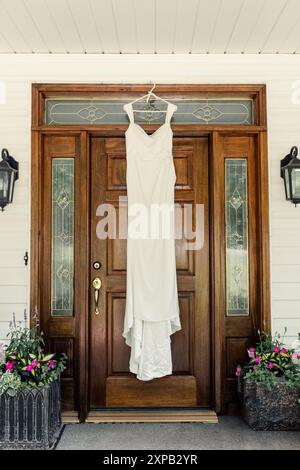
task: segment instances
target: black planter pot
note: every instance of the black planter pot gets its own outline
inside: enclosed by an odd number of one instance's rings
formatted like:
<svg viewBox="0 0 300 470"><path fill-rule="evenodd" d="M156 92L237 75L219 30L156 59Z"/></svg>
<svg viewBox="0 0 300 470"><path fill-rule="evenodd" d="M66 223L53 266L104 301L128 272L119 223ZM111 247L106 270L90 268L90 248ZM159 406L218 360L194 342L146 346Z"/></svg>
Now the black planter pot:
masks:
<svg viewBox="0 0 300 470"><path fill-rule="evenodd" d="M238 392L242 405L242 415L244 419L251 428L255 430L300 430L300 388L290 387L283 381L278 381L276 385L270 390L263 384L253 382L246 380L244 381L239 381Z"/></svg>
<svg viewBox="0 0 300 470"><path fill-rule="evenodd" d="M27 387L19 390L15 396L11 396L6 393L0 395L0 449L49 449L53 448L60 433L62 425L61 418L60 379L42 388L36 387Z"/></svg>

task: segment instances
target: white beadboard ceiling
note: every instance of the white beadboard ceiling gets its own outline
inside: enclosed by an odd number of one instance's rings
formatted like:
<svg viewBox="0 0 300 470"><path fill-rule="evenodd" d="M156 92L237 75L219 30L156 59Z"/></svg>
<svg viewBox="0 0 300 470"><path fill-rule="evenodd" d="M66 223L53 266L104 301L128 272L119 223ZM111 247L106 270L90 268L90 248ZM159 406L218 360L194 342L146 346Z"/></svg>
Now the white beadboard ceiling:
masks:
<svg viewBox="0 0 300 470"><path fill-rule="evenodd" d="M152 53L163 54L236 53L255 54L280 53L295 54L300 53L300 0L0 0L0 53L70 53L143 54Z"/></svg>

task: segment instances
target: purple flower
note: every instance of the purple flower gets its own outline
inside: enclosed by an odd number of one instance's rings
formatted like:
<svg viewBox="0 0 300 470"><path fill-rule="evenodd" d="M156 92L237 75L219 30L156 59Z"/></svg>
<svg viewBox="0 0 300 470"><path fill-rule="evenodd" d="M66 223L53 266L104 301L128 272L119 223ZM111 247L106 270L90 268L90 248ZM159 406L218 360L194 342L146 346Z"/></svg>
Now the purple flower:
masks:
<svg viewBox="0 0 300 470"><path fill-rule="evenodd" d="M274 347L274 352L277 353L279 353L280 352L280 348L277 346Z"/></svg>
<svg viewBox="0 0 300 470"><path fill-rule="evenodd" d="M15 364L15 362L13 361L8 361L6 364L6 370L10 370L9 371L13 370L13 368Z"/></svg>
<svg viewBox="0 0 300 470"><path fill-rule="evenodd" d="M250 347L248 351L248 355L250 358L254 358L255 348L251 347Z"/></svg>
<svg viewBox="0 0 300 470"><path fill-rule="evenodd" d="M50 360L49 361L49 367L52 369L54 369L56 364L56 361L52 359Z"/></svg>
<svg viewBox="0 0 300 470"><path fill-rule="evenodd" d="M261 358L258 356L256 356L255 359L255 363L258 364L261 362Z"/></svg>
<svg viewBox="0 0 300 470"><path fill-rule="evenodd" d="M34 360L33 360L31 364L32 368L34 368L38 366L39 364L39 363L36 359Z"/></svg>
<svg viewBox="0 0 300 470"><path fill-rule="evenodd" d="M287 349L283 347L281 350L282 355L283 354L286 354L287 353Z"/></svg>
<svg viewBox="0 0 300 470"><path fill-rule="evenodd" d="M34 369L33 368L32 364L29 364L28 366L27 364L26 371L30 372Z"/></svg>
<svg viewBox="0 0 300 470"><path fill-rule="evenodd" d="M241 370L242 370L240 366L238 366L236 370L236 373L235 373L238 378L241 374Z"/></svg>
<svg viewBox="0 0 300 470"><path fill-rule="evenodd" d="M267 367L269 368L267 369L271 369L270 370L274 368L274 364L271 362L270 362Z"/></svg>

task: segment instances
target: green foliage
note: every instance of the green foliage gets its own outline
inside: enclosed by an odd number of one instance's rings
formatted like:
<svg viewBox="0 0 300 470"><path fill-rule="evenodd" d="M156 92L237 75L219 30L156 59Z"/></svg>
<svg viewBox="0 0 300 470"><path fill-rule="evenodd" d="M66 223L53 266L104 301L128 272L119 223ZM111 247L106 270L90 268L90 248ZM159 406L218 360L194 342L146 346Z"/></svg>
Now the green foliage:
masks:
<svg viewBox="0 0 300 470"><path fill-rule="evenodd" d="M6 348L6 355L12 357L16 355L20 355L25 358L27 358L31 355L36 356L41 353L45 345L43 338L43 334L38 335L35 328L26 328L19 326L13 326L10 330L7 336L10 340L9 344Z"/></svg>
<svg viewBox="0 0 300 470"><path fill-rule="evenodd" d="M39 336L35 328L26 328L13 324L8 334L10 340L8 345L4 349L4 353L0 362L0 393L7 391L16 390L22 386L35 386L42 387L52 382L58 378L66 367L67 356L64 354L57 360L54 354L44 353L45 346L42 333Z"/></svg>
<svg viewBox="0 0 300 470"><path fill-rule="evenodd" d="M264 384L269 391L271 391L273 387L276 383L277 379L276 380L277 375L264 368L257 368L255 369L251 369L246 372L243 377L253 382L258 383Z"/></svg>
<svg viewBox="0 0 300 470"><path fill-rule="evenodd" d="M290 370L286 372L286 377L287 385L291 387L299 387L300 389L300 367L298 370L294 371L292 371Z"/></svg>
<svg viewBox="0 0 300 470"><path fill-rule="evenodd" d="M0 375L0 395L5 392L9 394L10 396L14 396L19 388L22 386L21 378L19 375L6 371L4 374Z"/></svg>

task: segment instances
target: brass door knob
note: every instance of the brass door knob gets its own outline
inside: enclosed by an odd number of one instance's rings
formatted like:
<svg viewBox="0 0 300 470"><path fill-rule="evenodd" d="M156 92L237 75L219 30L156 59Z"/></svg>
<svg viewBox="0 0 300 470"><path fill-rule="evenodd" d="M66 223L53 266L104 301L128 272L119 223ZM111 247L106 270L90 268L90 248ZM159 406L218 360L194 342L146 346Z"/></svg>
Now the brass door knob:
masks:
<svg viewBox="0 0 300 470"><path fill-rule="evenodd" d="M95 310L95 314L98 315L99 315L99 292L102 285L102 282L100 278L97 277L93 279L92 284L94 291L94 296Z"/></svg>

